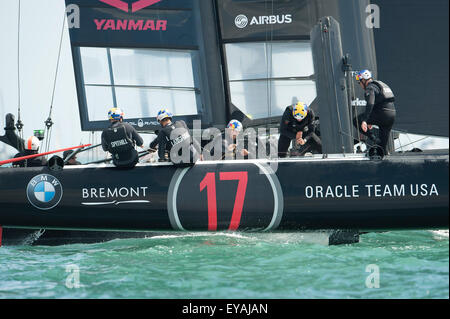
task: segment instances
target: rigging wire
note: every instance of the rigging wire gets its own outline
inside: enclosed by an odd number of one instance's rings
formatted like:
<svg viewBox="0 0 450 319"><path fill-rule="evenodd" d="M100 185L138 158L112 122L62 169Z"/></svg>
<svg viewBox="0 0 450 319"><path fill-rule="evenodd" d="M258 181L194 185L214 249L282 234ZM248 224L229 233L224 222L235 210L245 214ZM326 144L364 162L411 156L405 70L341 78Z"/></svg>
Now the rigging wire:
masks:
<svg viewBox="0 0 450 319"><path fill-rule="evenodd" d="M272 71L273 65L272 67L273 61L273 38L274 28L271 24L266 26L265 44L266 66L266 76L267 74L266 83L266 89L267 107L268 105L267 112L267 116L265 121L266 123L267 139L269 142L271 137L270 130L270 119L272 116ZM274 10L274 0L271 0L271 13L273 16ZM265 12L269 11L268 10L268 1L266 0L265 3Z"/></svg>
<svg viewBox="0 0 450 319"><path fill-rule="evenodd" d="M402 146L401 144L400 147L396 148L395 151L399 150L397 149L402 149L403 152L403 148L414 144L429 138L431 137L427 136L425 137L424 137L420 139L410 143ZM409 140L409 137L408 138ZM399 140L400 142L400 139Z"/></svg>
<svg viewBox="0 0 450 319"><path fill-rule="evenodd" d="M268 70L268 79L272 78L273 60L273 44L274 26L270 24L270 39L268 49L269 47L268 56L268 62L267 66ZM272 80L268 80L267 82L268 88L268 116L269 114L267 121L269 125L269 118L272 117ZM273 17L274 13L274 0L272 0L271 3L271 14Z"/></svg>
<svg viewBox="0 0 450 319"><path fill-rule="evenodd" d="M18 5L18 28L17 49L17 77L18 99L18 120L16 124L16 128L18 129L19 135L23 141L23 123L21 120L21 100L20 79L20 36L21 14L21 0L19 0ZM20 145L17 145L17 150L21 149ZM21 139L18 139L18 143L19 141Z"/></svg>
<svg viewBox="0 0 450 319"><path fill-rule="evenodd" d="M51 117L52 115L54 101L56 86L57 79L59 71L60 62L62 46L63 39L65 27L66 18L67 18L65 13L64 11L60 39L59 43L58 56L56 66L55 74L53 83L53 87L50 106L49 114L47 120L44 122L46 127L47 133L47 139L45 148L47 152L49 150L52 132L52 127L54 123L53 122Z"/></svg>

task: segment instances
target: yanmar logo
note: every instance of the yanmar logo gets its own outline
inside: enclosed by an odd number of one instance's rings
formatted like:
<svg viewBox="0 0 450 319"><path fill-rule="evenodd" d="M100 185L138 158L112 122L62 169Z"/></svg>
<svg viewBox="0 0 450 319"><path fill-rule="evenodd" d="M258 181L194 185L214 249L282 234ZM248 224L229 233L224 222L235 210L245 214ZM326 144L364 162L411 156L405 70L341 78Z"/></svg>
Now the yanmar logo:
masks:
<svg viewBox="0 0 450 319"><path fill-rule="evenodd" d="M98 31L166 31L168 20L154 20L150 19L146 20L140 19L141 20L125 19L93 19ZM138 11L162 1L163 0L142 0L134 1L131 5L131 11L130 8L130 4L121 0L98 0L101 2L105 3L122 11L129 13L129 12L134 13Z"/></svg>
<svg viewBox="0 0 450 319"><path fill-rule="evenodd" d="M131 12L133 13L162 1L163 0L139 0L132 3L131 8ZM127 12L129 12L129 5L127 2L120 0L100 0L100 2L102 2L117 8L118 9Z"/></svg>

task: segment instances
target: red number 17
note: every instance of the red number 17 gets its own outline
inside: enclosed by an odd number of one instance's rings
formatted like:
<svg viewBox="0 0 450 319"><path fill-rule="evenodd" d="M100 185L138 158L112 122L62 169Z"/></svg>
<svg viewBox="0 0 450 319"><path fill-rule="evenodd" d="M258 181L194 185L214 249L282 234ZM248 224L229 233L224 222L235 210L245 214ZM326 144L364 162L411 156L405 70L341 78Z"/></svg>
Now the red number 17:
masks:
<svg viewBox="0 0 450 319"><path fill-rule="evenodd" d="M238 229L241 219L248 180L248 172L220 172L220 180L223 181L239 180L237 192L230 225L229 230L233 231ZM207 187L208 209L208 231L217 231L217 203L216 188L215 173L207 173L205 177L200 184L200 193Z"/></svg>

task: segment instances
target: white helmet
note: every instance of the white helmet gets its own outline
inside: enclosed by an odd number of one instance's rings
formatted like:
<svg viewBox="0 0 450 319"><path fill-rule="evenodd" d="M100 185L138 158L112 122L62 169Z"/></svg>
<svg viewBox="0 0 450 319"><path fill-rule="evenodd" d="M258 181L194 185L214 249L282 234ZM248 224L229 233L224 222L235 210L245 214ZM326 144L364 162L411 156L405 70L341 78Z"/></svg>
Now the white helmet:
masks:
<svg viewBox="0 0 450 319"><path fill-rule="evenodd" d="M227 126L228 129L232 129L237 131L241 131L243 130L243 126L241 122L237 120L231 120Z"/></svg>
<svg viewBox="0 0 450 319"><path fill-rule="evenodd" d="M38 138L34 136L30 136L27 140L24 141L24 146L25 150L29 150L36 151L40 148L41 144Z"/></svg>
<svg viewBox="0 0 450 319"><path fill-rule="evenodd" d="M163 109L159 111L157 115L157 121L160 122L164 119L167 118L172 118L173 116L173 114L169 111L167 109Z"/></svg>
<svg viewBox="0 0 450 319"><path fill-rule="evenodd" d="M361 81L362 79L367 80L372 79L372 73L368 70L362 70L356 74L356 79L357 81Z"/></svg>

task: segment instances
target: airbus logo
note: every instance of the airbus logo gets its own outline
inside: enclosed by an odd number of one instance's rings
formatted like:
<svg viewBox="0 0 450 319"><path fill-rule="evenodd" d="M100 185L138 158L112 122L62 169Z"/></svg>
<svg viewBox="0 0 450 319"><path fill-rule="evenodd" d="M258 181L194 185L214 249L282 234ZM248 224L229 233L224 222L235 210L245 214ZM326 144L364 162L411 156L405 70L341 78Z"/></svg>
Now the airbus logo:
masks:
<svg viewBox="0 0 450 319"><path fill-rule="evenodd" d="M49 210L57 206L62 198L63 192L62 186L58 179L51 175L45 174L40 174L42 175L35 176L28 184L26 191L29 202L36 208L42 210Z"/></svg>
<svg viewBox="0 0 450 319"><path fill-rule="evenodd" d="M245 28L248 24L249 21L248 20L247 16L240 14L242 15L238 15L235 20L235 23L238 28Z"/></svg>
<svg viewBox="0 0 450 319"><path fill-rule="evenodd" d="M131 12L133 13L153 5L162 1L163 0L137 0L139 1L134 1L131 6ZM129 5L127 2L120 0L98 0L101 2L105 3L118 9L125 12L129 12Z"/></svg>
<svg viewBox="0 0 450 319"><path fill-rule="evenodd" d="M235 19L235 24L237 28L242 29L246 28L247 26L262 25L275 25L290 24L293 22L293 18L292 14L281 15L259 16L255 16L250 19L244 14L239 14Z"/></svg>

